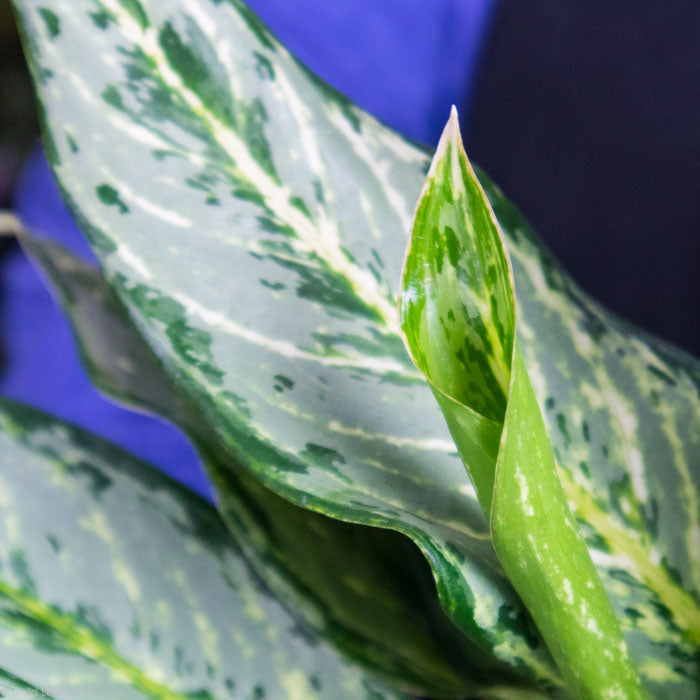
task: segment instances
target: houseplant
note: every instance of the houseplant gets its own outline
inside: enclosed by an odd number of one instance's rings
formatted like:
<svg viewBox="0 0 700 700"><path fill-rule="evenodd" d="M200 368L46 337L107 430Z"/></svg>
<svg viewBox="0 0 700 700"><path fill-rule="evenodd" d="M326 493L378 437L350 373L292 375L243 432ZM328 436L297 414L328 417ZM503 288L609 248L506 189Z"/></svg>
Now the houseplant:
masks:
<svg viewBox="0 0 700 700"><path fill-rule="evenodd" d="M369 670L415 693L450 696L564 692L561 676L493 551L487 525L429 389L403 348L395 299L403 250L430 157L352 106L298 65L241 3L183 3L171 9L127 0L46 7L25 1L16 3L46 119L46 142L57 178L103 265L106 282L46 245L28 243L60 289L98 386L133 404L155 410L179 424L198 445L218 494L222 514L256 573L305 627ZM499 190L478 174L508 243L519 311L518 342L549 432L562 483L643 679L652 692L694 693L698 632L697 497L693 482L697 437L697 365L685 356L635 332L597 307L562 273ZM447 620L438 609L422 557L412 545L377 528L388 528L409 536L427 556ZM123 350L94 343L109 331Z"/></svg>

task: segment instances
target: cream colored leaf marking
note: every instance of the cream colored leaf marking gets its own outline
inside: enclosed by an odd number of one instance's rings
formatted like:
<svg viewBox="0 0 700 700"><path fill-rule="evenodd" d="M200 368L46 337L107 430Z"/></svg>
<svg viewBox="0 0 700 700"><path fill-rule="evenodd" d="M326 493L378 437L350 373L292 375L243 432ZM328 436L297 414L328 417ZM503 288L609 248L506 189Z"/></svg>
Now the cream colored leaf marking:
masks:
<svg viewBox="0 0 700 700"><path fill-rule="evenodd" d="M641 673L650 680L656 682L682 682L684 679L669 666L651 657L646 657L639 666Z"/></svg>
<svg viewBox="0 0 700 700"><path fill-rule="evenodd" d="M199 637L200 647L209 665L214 668L221 668L221 657L219 649L219 637L211 621L203 611L199 600L192 587L184 570L177 568L167 572L166 577L172 580L178 587L188 608Z"/></svg>
<svg viewBox="0 0 700 700"><path fill-rule="evenodd" d="M21 530L17 515L11 508L15 502L15 495L7 482L0 478L0 509L4 511L2 520L4 527L4 533L0 530L2 546L5 551L8 552L22 541L21 536Z"/></svg>
<svg viewBox="0 0 700 700"><path fill-rule="evenodd" d="M275 71L275 80L274 85L277 91L279 100L289 108L299 129L300 140L306 156L308 166L315 177L321 182L327 182L326 170L313 127L311 123L312 115L309 109L299 97L283 71ZM321 228L335 226L327 218L321 207L316 206L316 214L322 218ZM328 204L333 204L334 192L328 188L324 191Z"/></svg>
<svg viewBox="0 0 700 700"><path fill-rule="evenodd" d="M410 165L424 171L429 165L430 161L430 157L424 149L417 147L409 142L402 136L395 131L384 128L373 128L369 135L372 140L376 139L376 142L386 148L407 165ZM357 110L355 112L362 121L369 122L369 125L374 127L383 126L370 115ZM409 222L413 212L408 212L409 216Z"/></svg>
<svg viewBox="0 0 700 700"><path fill-rule="evenodd" d="M679 435L677 420L678 408L669 402L663 400L654 410L662 416L661 427L673 455L672 466L676 467L682 483L681 495L689 523L685 536L685 542L691 555L690 562L691 574L696 590L700 592L700 500L699 487L689 470L684 447L693 446L700 446L700 428L697 423L693 423L693 432L689 437L689 445L684 445ZM665 364L647 345L633 337L632 342L634 348L648 365ZM650 396L652 387L646 375L642 373L637 363L629 362L625 364L634 375L639 386L646 388L645 394ZM678 381L689 383L685 388L687 399L693 406L690 410L700 414L700 400L696 388L684 377L678 377ZM692 454L692 448L686 452Z"/></svg>
<svg viewBox="0 0 700 700"><path fill-rule="evenodd" d="M357 437L366 440L378 440L392 445L398 447L408 447L422 451L454 453L456 449L453 442L437 438L419 439L407 437L403 437L381 433L370 433L361 428L346 426L336 420L328 422L327 426L329 430L353 437Z"/></svg>
<svg viewBox="0 0 700 700"><path fill-rule="evenodd" d="M446 440L436 439L419 439L380 433L370 433L361 428L345 426L339 421L335 420L327 422L320 414L301 412L298 405L265 392L256 385L251 387L252 392L262 401L273 407L323 430L372 442L379 442L400 448L406 448L428 452L455 453L454 444ZM428 487L434 484L429 474L407 473L405 469L395 468L373 459L358 458L359 462L380 471L398 476L405 480L422 487ZM459 493L475 501L476 495L470 485L460 485ZM461 531L465 531L462 525L455 523L455 528ZM481 539L484 534L475 534L470 530L466 530ZM293 448L287 447L287 451L294 452Z"/></svg>
<svg viewBox="0 0 700 700"><path fill-rule="evenodd" d="M326 356L309 352L301 349L291 342L267 337L253 330L244 327L222 313L205 307L195 300L181 293L174 293L172 297L184 306L189 314L199 317L210 326L231 335L236 336L270 351L289 358L307 360L326 366L365 369L381 374L386 373L398 373L402 376L420 378L417 372L413 373L404 365L393 360L383 360L362 355L354 356Z"/></svg>
<svg viewBox="0 0 700 700"><path fill-rule="evenodd" d="M183 99L206 127L213 138L231 156L246 179L255 184L271 210L283 221L288 222L297 233L333 270L347 278L360 299L380 314L386 326L398 333L399 327L395 305L380 290L376 280L371 274L352 263L342 249L339 232L329 219L322 220L315 225L302 213L288 202L294 193L290 188L276 183L255 160L238 134L208 111L198 96L185 85L178 74L172 69L158 42L155 30L150 26L144 29L114 0L105 0L104 4L119 20L120 27L126 39L138 46L153 60L161 77L167 85Z"/></svg>
<svg viewBox="0 0 700 700"><path fill-rule="evenodd" d="M382 238L382 233L377 224L372 204L365 192L361 189L357 193L359 201L360 207L367 222L370 233L376 241L380 241Z"/></svg>
<svg viewBox="0 0 700 700"><path fill-rule="evenodd" d="M493 651L496 656L516 667L522 663L524 659L527 659L527 663L532 672L535 679L539 681L544 681L557 688L564 689L564 683L560 676L555 674L552 668L541 661L538 657L533 655L529 646L520 638L513 635L509 634L504 636L503 640L494 647Z"/></svg>
<svg viewBox="0 0 700 700"><path fill-rule="evenodd" d="M631 573L644 582L657 594L662 602L673 614L674 623L681 627L696 644L700 644L700 610L691 596L679 587L659 564L652 561L648 547L643 536L635 532L633 536L612 514L601 509L590 492L573 480L566 469L559 468L560 478L568 500L574 504L577 514L591 524L605 539L613 552L624 553ZM619 567L619 561L615 561L615 565Z"/></svg>
<svg viewBox="0 0 700 700"><path fill-rule="evenodd" d="M112 553L111 560L112 568L115 578L123 587L129 600L133 602L139 602L142 596L138 579L124 558L116 535L110 526L103 512L93 507L89 512L78 521L80 527L94 535L107 545Z"/></svg>
<svg viewBox="0 0 700 700"><path fill-rule="evenodd" d="M185 11L186 15L194 19L197 25L210 40L215 40L217 33L217 25L213 17L204 10L201 2L197 0L180 0L180 3ZM236 73L232 71L227 74L231 76Z"/></svg>
<svg viewBox="0 0 700 700"><path fill-rule="evenodd" d="M412 219L412 213L406 197L400 192L394 188L389 171L390 163L386 161L378 161L373 155L367 143L366 134L371 134L371 128L359 135L352 127L347 119L335 105L328 115L331 122L340 132L352 146L355 153L367 166L379 183L382 191L393 209L399 217L401 222L401 228L406 231L410 231Z"/></svg>
<svg viewBox="0 0 700 700"><path fill-rule="evenodd" d="M280 676L281 683L287 694L290 700L314 700L320 697L316 691L311 686L308 677L300 669L293 669L281 673Z"/></svg>

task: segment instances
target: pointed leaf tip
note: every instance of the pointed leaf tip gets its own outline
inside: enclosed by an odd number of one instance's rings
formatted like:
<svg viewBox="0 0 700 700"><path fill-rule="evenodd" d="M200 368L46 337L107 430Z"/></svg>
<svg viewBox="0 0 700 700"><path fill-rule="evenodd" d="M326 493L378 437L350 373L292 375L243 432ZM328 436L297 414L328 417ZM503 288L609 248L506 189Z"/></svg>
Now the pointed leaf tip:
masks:
<svg viewBox="0 0 700 700"><path fill-rule="evenodd" d="M446 127L446 131L449 131L450 135L460 135L459 117L457 108L454 104L451 106L450 115Z"/></svg>
<svg viewBox="0 0 700 700"><path fill-rule="evenodd" d="M417 206L405 260L401 288L400 317L405 342L410 355L435 389L487 420L502 423L510 374L511 355L515 321L512 274L497 220L470 164L462 143L457 111L454 105L441 137Z"/></svg>
<svg viewBox="0 0 700 700"><path fill-rule="evenodd" d="M434 177L438 164L445 156L450 145L457 150L458 153L464 152L464 148L461 136L458 111L455 105L452 105L449 118L444 128L440 138L427 175L428 179Z"/></svg>

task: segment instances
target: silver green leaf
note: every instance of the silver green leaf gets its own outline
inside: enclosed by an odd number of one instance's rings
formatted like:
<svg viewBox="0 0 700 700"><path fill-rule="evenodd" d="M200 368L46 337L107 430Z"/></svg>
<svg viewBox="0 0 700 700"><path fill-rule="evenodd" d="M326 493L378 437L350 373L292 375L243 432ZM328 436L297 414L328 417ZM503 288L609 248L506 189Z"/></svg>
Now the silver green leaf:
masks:
<svg viewBox="0 0 700 700"><path fill-rule="evenodd" d="M250 570L215 510L208 504L115 447L33 409L5 400L0 400L0 692L10 697L53 697L57 700L111 695L126 698L192 699L345 697L394 698L399 695L383 689L351 662L311 636L274 598Z"/></svg>
<svg viewBox="0 0 700 700"><path fill-rule="evenodd" d="M272 593L307 627L349 657L398 686L429 697L505 694L518 698L523 685L507 667L472 644L445 617L439 607L430 573L423 556L409 540L393 532L340 522L292 505L263 486L225 455L218 455L207 427L165 374L160 363L141 339L127 313L98 270L55 243L23 232L18 235L23 247L56 292L72 326L78 349L93 382L106 394L140 410L152 410L180 425L191 436L216 487L221 515L253 568Z"/></svg>
<svg viewBox="0 0 700 700"><path fill-rule="evenodd" d="M270 488L299 505L334 517L398 530L412 537L429 559L444 610L475 644L547 688L561 685L559 674L496 558L483 514L428 385L403 350L395 301L410 218L429 164L429 155L382 126L314 78L284 50L242 3L189 0L167 3L108 0L52 3L50 28L36 0L15 0L46 121L46 141L55 172L75 213L100 256L106 275L176 385L213 428L218 444ZM518 340L552 441L562 483L645 681L660 692L693 695L698 673L700 563L696 554L700 540L698 366L693 359L641 335L597 307L561 272L502 194L479 175L506 238L519 302Z"/></svg>
<svg viewBox="0 0 700 700"><path fill-rule="evenodd" d="M490 525L496 555L531 614L567 682L567 688L581 698L641 698L645 696L617 620L568 505L556 471L553 452L516 338L516 303L511 269L498 223L464 151L455 107L439 143L418 203L404 265L400 302L402 327L409 352L432 386Z"/></svg>

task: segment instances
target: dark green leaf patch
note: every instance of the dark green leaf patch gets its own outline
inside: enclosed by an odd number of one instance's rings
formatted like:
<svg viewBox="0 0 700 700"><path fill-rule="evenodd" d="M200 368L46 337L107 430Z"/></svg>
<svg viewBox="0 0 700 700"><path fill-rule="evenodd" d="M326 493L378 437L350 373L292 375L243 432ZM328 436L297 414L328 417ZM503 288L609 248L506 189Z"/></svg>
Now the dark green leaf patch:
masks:
<svg viewBox="0 0 700 700"><path fill-rule="evenodd" d="M97 3L99 10L88 12L88 16L91 20L94 26L104 31L108 28L110 24L116 23L116 17L99 2Z"/></svg>
<svg viewBox="0 0 700 700"><path fill-rule="evenodd" d="M60 21L57 15L51 10L45 7L39 7L39 13L43 20L50 38L53 39L60 34Z"/></svg>
<svg viewBox="0 0 700 700"><path fill-rule="evenodd" d="M309 257L316 267L311 267L303 262L270 254L268 258L281 266L297 273L299 278L296 287L296 291L299 298L315 302L327 307L334 308L351 316L359 315L373 321L382 320L376 309L369 305L360 297L356 293L349 280L344 276L330 268L323 260L314 255Z"/></svg>
<svg viewBox="0 0 700 700"><path fill-rule="evenodd" d="M140 0L119 0L119 4L124 8L139 25L142 29L146 29L150 24L148 17Z"/></svg>
<svg viewBox="0 0 700 700"><path fill-rule="evenodd" d="M109 184L102 184L96 187L96 191L97 195L101 202L107 206L116 206L121 214L125 214L129 212L129 208L120 197L119 192Z"/></svg>
<svg viewBox="0 0 700 700"><path fill-rule="evenodd" d="M166 334L172 345L173 350L185 361L202 372L209 382L217 386L222 383L223 371L212 365L211 340L211 335L202 329L191 326L188 322L184 307L178 302L170 298L161 296L158 291L140 283L125 291L147 317L160 321L166 326Z"/></svg>
<svg viewBox="0 0 700 700"><path fill-rule="evenodd" d="M201 99L203 105L218 119L226 124L235 126L235 120L232 95L225 76L218 66L218 61L206 38L193 20L187 19L186 24L187 40L184 40L171 22L167 22L159 29L159 42L171 66L180 76L187 87Z"/></svg>
<svg viewBox="0 0 700 700"><path fill-rule="evenodd" d="M326 471L333 473L342 480L347 482L350 477L343 473L342 468L346 461L344 457L335 450L324 446L311 443L307 443L305 450L300 453L300 457L307 459L315 465Z"/></svg>
<svg viewBox="0 0 700 700"><path fill-rule="evenodd" d="M9 567L18 583L19 589L24 593L31 595L36 595L36 585L30 573L28 565L23 551L19 549L14 549L10 551L9 560Z"/></svg>
<svg viewBox="0 0 700 700"><path fill-rule="evenodd" d="M275 76L274 68L272 62L262 53L255 51L254 50L253 55L256 61L256 70L261 80L274 80Z"/></svg>
<svg viewBox="0 0 700 700"><path fill-rule="evenodd" d="M294 381L285 376L280 374L274 376L275 383L274 388L281 393L287 390L291 390L294 386Z"/></svg>

